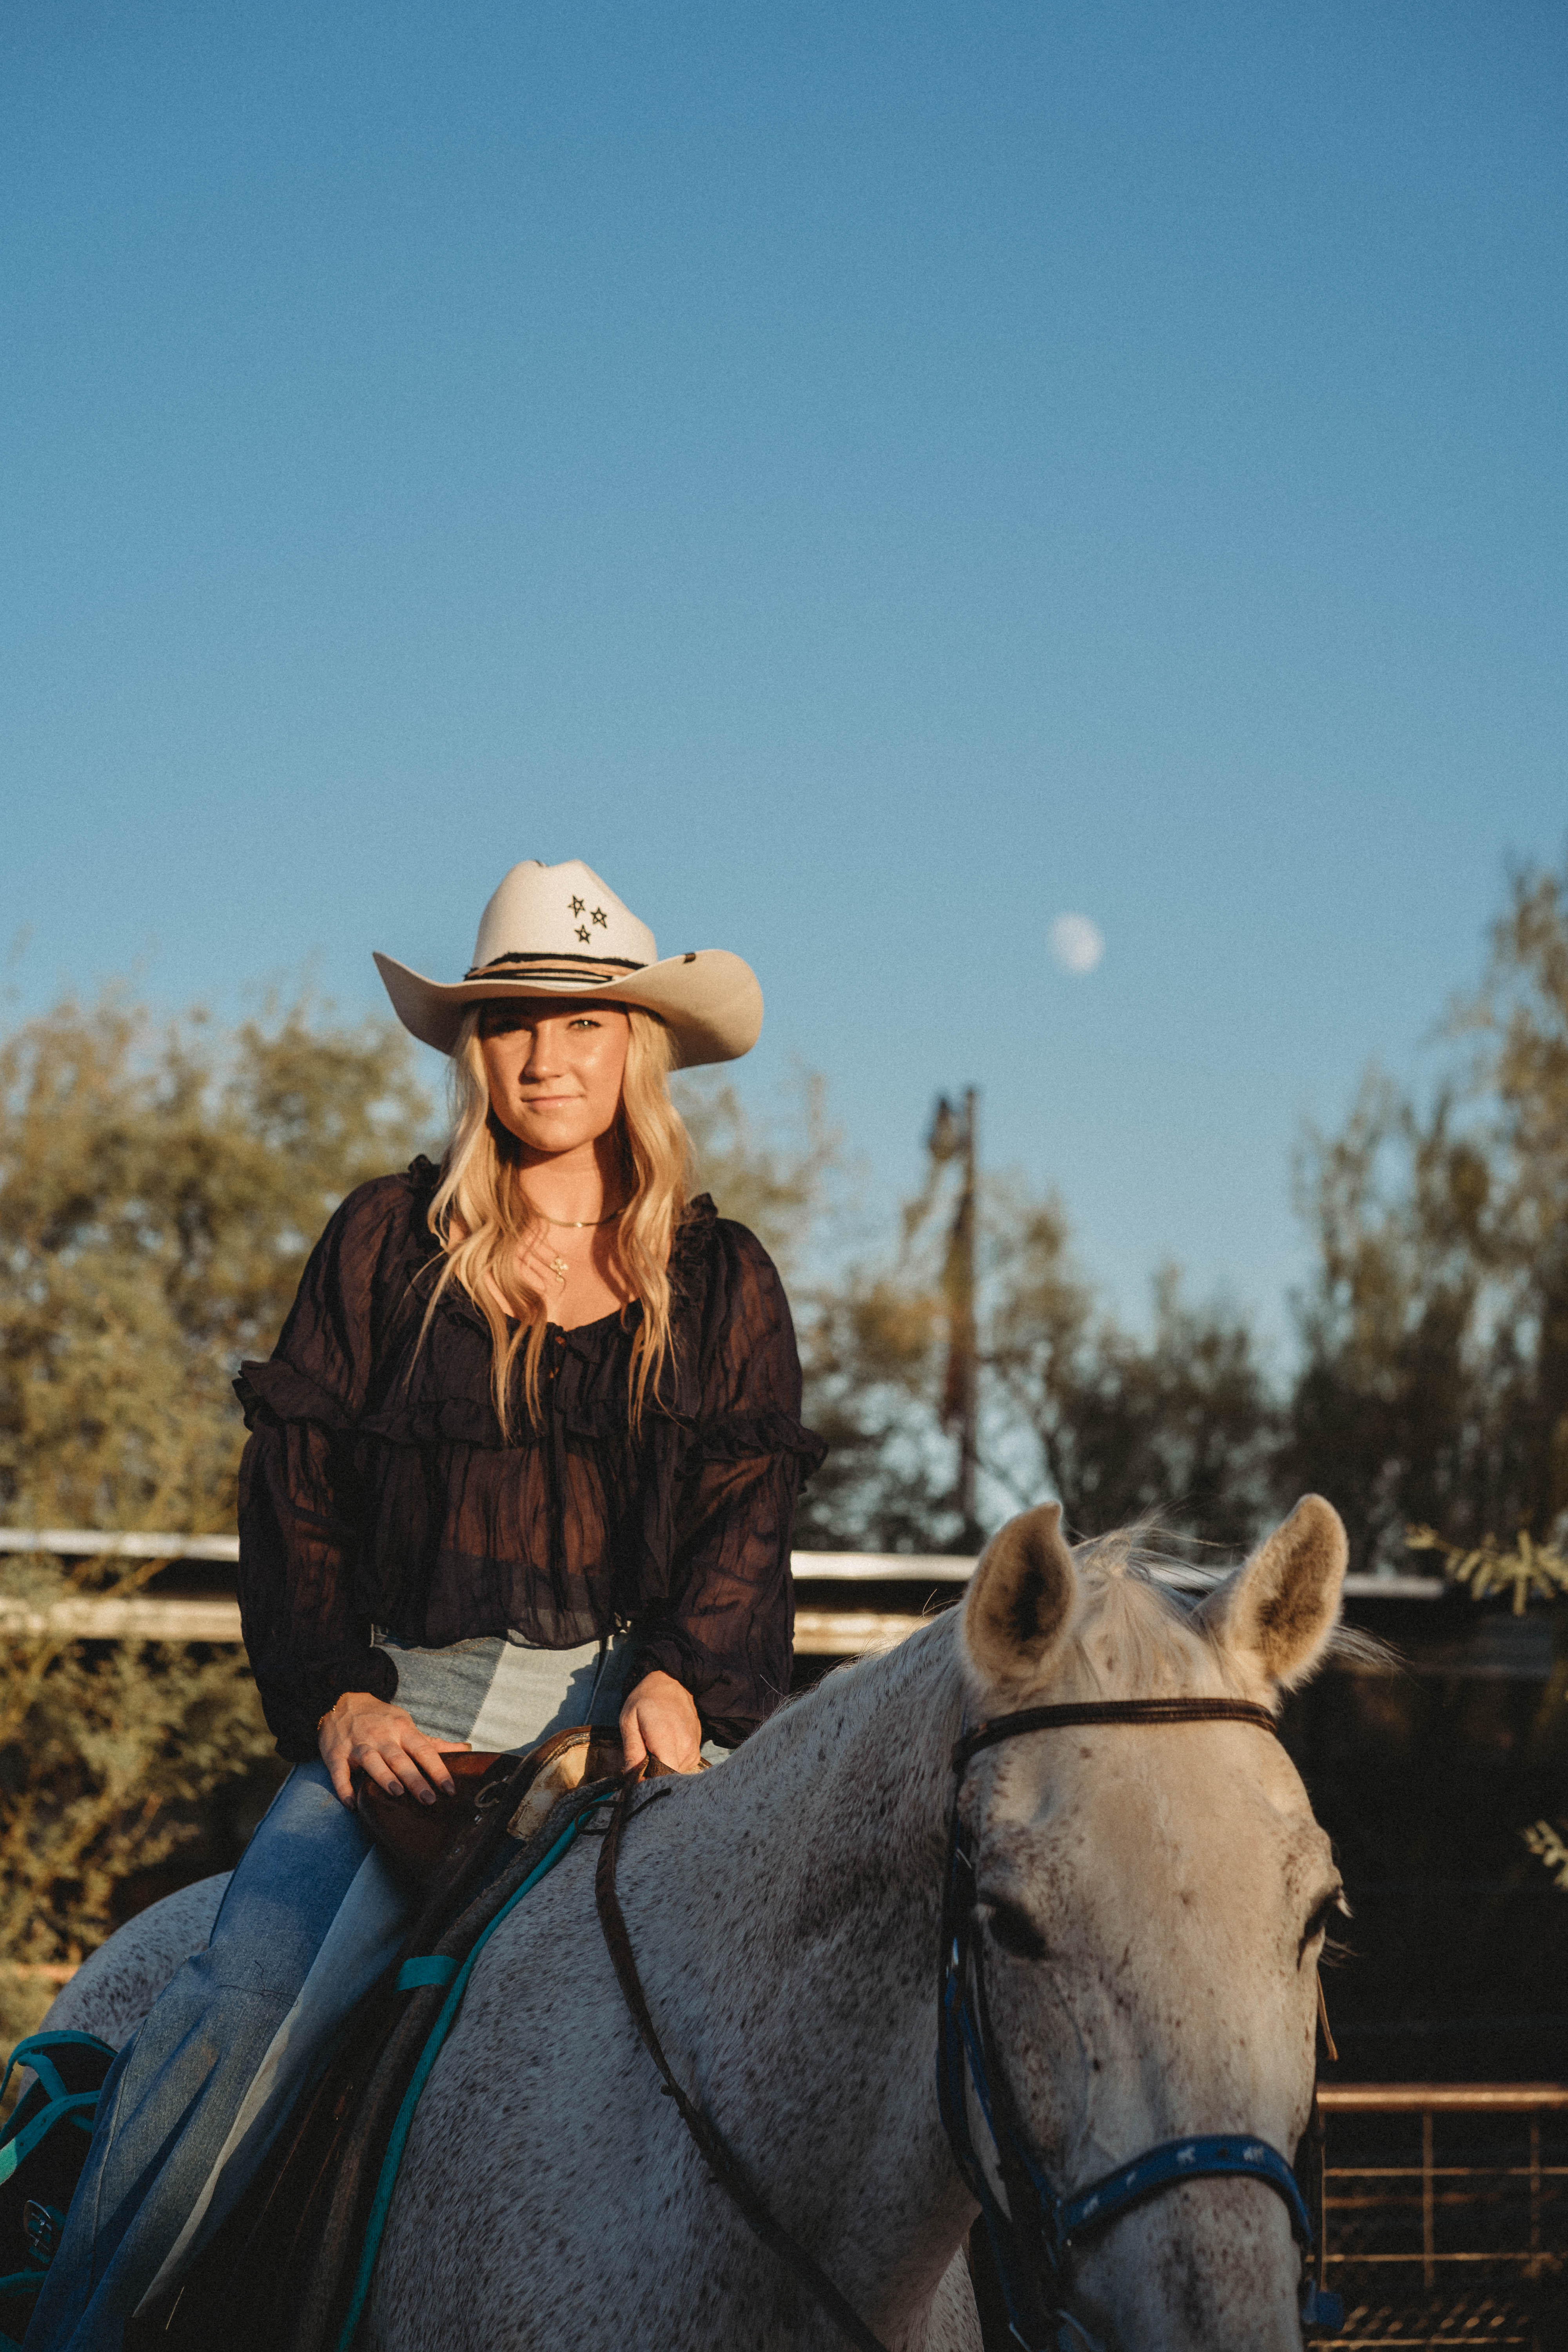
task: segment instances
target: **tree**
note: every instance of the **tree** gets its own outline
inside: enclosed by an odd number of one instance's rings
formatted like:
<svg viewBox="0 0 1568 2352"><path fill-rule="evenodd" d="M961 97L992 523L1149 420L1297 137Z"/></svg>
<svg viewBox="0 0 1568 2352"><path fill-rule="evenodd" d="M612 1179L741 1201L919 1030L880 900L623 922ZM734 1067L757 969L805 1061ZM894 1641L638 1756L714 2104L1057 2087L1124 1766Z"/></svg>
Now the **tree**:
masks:
<svg viewBox="0 0 1568 2352"><path fill-rule="evenodd" d="M774 1118L760 1121L747 1111L734 1085L710 1073L677 1075L672 1088L693 1144L697 1188L711 1192L720 1212L755 1231L787 1279L798 1275L821 1231L837 1209L836 1181L844 1173L843 1139L827 1117L826 1083L817 1073L796 1071Z"/></svg>
<svg viewBox="0 0 1568 2352"><path fill-rule="evenodd" d="M1245 1320L1221 1307L1189 1305L1173 1267L1156 1277L1150 1337L1132 1335L1102 1307L1073 1257L1061 1203L1004 1180L981 1186L975 1334L982 1494L990 1520L1050 1494L1061 1500L1069 1525L1088 1535L1142 1519L1157 1521L1163 1539L1245 1544L1267 1517L1278 1417ZM816 1297L806 1328L810 1417L835 1449L806 1496L800 1526L806 1543L904 1550L963 1548L966 1540L954 1444L944 1408L952 1334L944 1230L923 1192L903 1214L901 1247L890 1262L854 1271Z"/></svg>
<svg viewBox="0 0 1568 2352"><path fill-rule="evenodd" d="M1309 1140L1300 1185L1303 1212L1316 1233L1318 1267L1298 1313L1304 1348L1279 1463L1279 1487L1320 1488L1337 1503L1351 1532L1354 1568L1398 1559L1407 1521L1429 1522L1471 1538L1491 1522L1500 1503L1494 1390L1512 1340L1510 1328L1498 1326L1489 1349L1481 1318L1493 1256L1486 1225L1493 1180L1482 1141L1456 1127L1453 1096L1446 1089L1425 1115L1376 1074L1367 1078L1341 1135Z"/></svg>
<svg viewBox="0 0 1568 2352"><path fill-rule="evenodd" d="M302 1002L223 1034L199 1013L160 1032L142 1010L110 995L89 1008L65 1002L0 1045L0 1508L12 1522L202 1530L232 1526L237 1421L228 1384L240 1356L269 1349L315 1234L353 1185L406 1160L429 1118L401 1032L381 1023L353 1028L315 1019Z"/></svg>
<svg viewBox="0 0 1568 2352"><path fill-rule="evenodd" d="M0 1043L0 1512L10 1525L228 1530L243 1429L229 1383L240 1357L269 1349L316 1233L353 1184L407 1161L429 1119L402 1032L382 1023L348 1026L296 1002L226 1033L198 1013L163 1029L140 1007L113 993L90 1005L64 1002ZM257 1768L271 1748L244 1660L231 1650L36 1639L6 1641L0 1660L0 1954L14 1963L63 1959L108 1932L115 1881L167 1856L199 1834L201 1803ZM5 1589L42 1607L76 1592L129 1592L164 1564L86 1561L70 1568L10 1557Z"/></svg>
<svg viewBox="0 0 1568 2352"><path fill-rule="evenodd" d="M1350 1522L1355 1566L1399 1562L1407 1523L1427 1524L1463 1547L1526 1531L1543 1543L1562 1529L1568 1508L1568 877L1528 871L1514 877L1480 987L1451 1014L1450 1038L1469 1043L1468 1066L1452 1071L1425 1109L1379 1076L1369 1076L1340 1136L1310 1138L1301 1174L1302 1204L1317 1242L1318 1267L1300 1309L1304 1352L1279 1464L1280 1486L1322 1486Z"/></svg>

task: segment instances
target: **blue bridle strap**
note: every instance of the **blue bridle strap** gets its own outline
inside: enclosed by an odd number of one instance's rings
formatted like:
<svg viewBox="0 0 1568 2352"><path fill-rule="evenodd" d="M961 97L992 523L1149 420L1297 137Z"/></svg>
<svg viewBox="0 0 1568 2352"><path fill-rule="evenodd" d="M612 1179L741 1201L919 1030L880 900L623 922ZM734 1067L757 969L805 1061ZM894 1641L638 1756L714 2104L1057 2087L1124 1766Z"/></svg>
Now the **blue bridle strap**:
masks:
<svg viewBox="0 0 1568 2352"><path fill-rule="evenodd" d="M1233 2176L1258 2179L1275 2189L1286 2205L1296 2242L1310 2255L1315 2243L1311 2221L1292 2168L1273 2146L1254 2137L1208 2135L1185 2137L1161 2144L1070 2198L1058 2201L1056 2217L1060 2242L1066 2245L1076 2238L1108 2224L1150 2196L1193 2179Z"/></svg>
<svg viewBox="0 0 1568 2352"><path fill-rule="evenodd" d="M1260 1708L1221 1701L1124 1701L1029 1709L981 1726L960 1739L954 1751L955 1781L942 1919L942 1955L937 2061L939 2108L959 2169L980 2206L1015 2339L1025 2352L1056 2352L1060 2326L1069 2323L1084 2344L1093 2340L1063 2306L1068 2251L1153 2196L1194 2179L1230 2177L1257 2179L1281 2198L1302 2257L1302 2325L1336 2326L1342 2315L1339 2302L1315 2283L1313 2222L1292 2167L1277 2148L1250 2134L1195 2135L1157 2145L1070 2196L1060 2196L1036 2163L1016 2116L1005 2076L987 2062L994 2044L986 2012L984 1981L975 1931L973 1854L959 1820L958 1799L963 1773L973 1754L1012 1735L1086 1722L1111 1723L1240 1720L1274 1732L1273 1720ZM993 2145L1006 2204L998 2196L973 2144L968 2095L971 2088Z"/></svg>

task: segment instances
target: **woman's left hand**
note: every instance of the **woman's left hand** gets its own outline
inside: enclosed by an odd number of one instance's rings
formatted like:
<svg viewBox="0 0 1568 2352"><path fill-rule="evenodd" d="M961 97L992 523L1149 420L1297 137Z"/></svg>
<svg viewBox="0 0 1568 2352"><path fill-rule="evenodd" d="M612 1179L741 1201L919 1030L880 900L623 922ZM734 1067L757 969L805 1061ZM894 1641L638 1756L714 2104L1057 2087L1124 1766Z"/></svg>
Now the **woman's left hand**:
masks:
<svg viewBox="0 0 1568 2352"><path fill-rule="evenodd" d="M649 1753L679 1772L690 1773L699 1769L701 1741L700 1721L695 1703L681 1683L658 1669L647 1674L627 1696L620 1713L619 1727L626 1766L639 1765Z"/></svg>

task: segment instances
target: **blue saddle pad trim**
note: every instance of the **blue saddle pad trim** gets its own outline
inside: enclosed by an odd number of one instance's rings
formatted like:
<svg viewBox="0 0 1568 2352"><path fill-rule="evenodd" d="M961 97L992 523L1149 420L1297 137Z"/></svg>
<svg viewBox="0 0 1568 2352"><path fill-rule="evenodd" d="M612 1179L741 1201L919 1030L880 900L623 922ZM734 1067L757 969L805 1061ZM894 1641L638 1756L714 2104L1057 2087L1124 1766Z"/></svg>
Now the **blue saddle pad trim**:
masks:
<svg viewBox="0 0 1568 2352"><path fill-rule="evenodd" d="M365 2240L348 2311L337 2339L336 2352L349 2352L364 2310L405 2147L420 2096L459 2009L473 1968L490 1937L517 1906L567 1853L589 1812L617 1796L619 1788L611 1785L584 1806L559 1838L492 1919L451 1978L447 1998L421 2053L392 2129L366 2228ZM441 1956L419 1956L399 1969L400 1986L408 1969L426 1969ZM418 1977L416 1983L440 1983L444 1978Z"/></svg>
<svg viewBox="0 0 1568 2352"><path fill-rule="evenodd" d="M49 2099L60 2099L71 2095L47 2053L64 2047L88 2048L112 2059L115 2054L113 2047L97 2036L75 2031L50 2031L24 2038L13 2049L0 2081L0 2098L3 2098L14 2071L21 2067L34 2071ZM8 2138L16 2126L15 2117L0 2138Z"/></svg>
<svg viewBox="0 0 1568 2352"><path fill-rule="evenodd" d="M452 1982L461 1964L455 1956L425 1955L409 1958L402 1964L395 1979L395 1990L402 1991L426 1986L446 1986Z"/></svg>

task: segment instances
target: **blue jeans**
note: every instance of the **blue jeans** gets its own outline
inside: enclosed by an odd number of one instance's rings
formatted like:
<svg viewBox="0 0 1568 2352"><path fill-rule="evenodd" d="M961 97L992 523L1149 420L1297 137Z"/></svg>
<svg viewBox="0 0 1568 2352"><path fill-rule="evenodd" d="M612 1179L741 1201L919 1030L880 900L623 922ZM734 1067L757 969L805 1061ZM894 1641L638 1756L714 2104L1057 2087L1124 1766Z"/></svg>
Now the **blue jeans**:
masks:
<svg viewBox="0 0 1568 2352"><path fill-rule="evenodd" d="M345 2018L395 1954L409 1907L398 1883L316 1760L293 1769L234 1873L207 1947L178 1969L106 2078L92 2142L61 2243L26 2333L26 2352L121 2352L125 2322L152 2291L165 2292L239 2200L301 2089L325 2058ZM399 1664L398 1698L426 1732L495 1748L523 1748L572 1723L616 1723L630 1643L622 1636L611 1647L546 1653L491 1640L421 1652L387 1641Z"/></svg>

